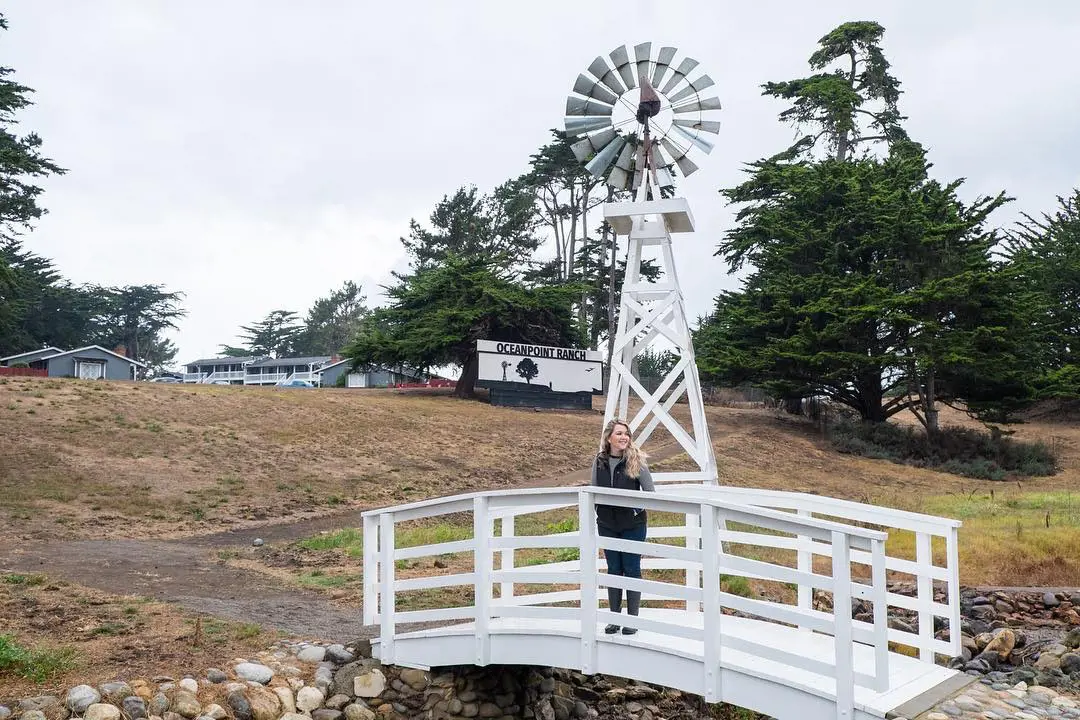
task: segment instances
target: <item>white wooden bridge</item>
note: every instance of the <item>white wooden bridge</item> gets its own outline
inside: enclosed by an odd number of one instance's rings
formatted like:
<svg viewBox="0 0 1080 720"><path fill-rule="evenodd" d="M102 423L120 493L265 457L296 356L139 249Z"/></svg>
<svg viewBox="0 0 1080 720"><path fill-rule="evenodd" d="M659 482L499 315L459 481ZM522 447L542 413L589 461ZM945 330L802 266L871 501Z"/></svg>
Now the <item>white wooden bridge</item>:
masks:
<svg viewBox="0 0 1080 720"><path fill-rule="evenodd" d="M364 622L380 628L372 652L385 663L424 668L451 665L533 664L620 676L700 694L709 702L727 702L780 718L882 719L903 705L928 699L957 683L957 673L935 663L935 655L960 655L960 620L956 521L806 494L693 484L660 486L655 494L583 487L472 493L371 511L364 514ZM650 510L649 538L642 543L597 536L594 513L597 502ZM455 523L471 514L472 538L412 547L395 547L397 525L452 515ZM515 535L527 515L573 508L581 531ZM608 576L598 555L600 548L642 553L645 579ZM641 616L610 613L601 602L601 586L643 592ZM790 602L731 594L723 585L738 576L786 592ZM580 548L580 559L520 564L520 552L540 548ZM889 627L888 607L916 611L916 632ZM463 573L434 558L470 552L472 570ZM888 534L915 552L912 560L889 554ZM888 591L886 576L913 584L914 597ZM604 635L603 628L608 622L639 629L634 635ZM397 578L398 564L425 557L424 567ZM399 611L398 604L419 592L425 609ZM852 601L866 601L872 608L870 617L852 618ZM456 585L464 606L430 607L444 602ZM946 602L934 601L934 583L947 588ZM935 639L935 620L949 631L948 640ZM832 603L813 603L823 592Z"/></svg>

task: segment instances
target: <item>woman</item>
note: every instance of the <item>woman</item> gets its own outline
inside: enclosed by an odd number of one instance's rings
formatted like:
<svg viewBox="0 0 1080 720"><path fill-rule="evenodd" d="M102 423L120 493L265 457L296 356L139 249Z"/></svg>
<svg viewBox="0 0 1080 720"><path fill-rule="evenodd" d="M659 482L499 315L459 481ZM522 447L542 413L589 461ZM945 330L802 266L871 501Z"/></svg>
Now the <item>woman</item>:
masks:
<svg viewBox="0 0 1080 720"><path fill-rule="evenodd" d="M633 442L628 424L621 420L613 420L605 427L600 450L593 464L591 485L630 490L654 491L654 487L650 473L644 461L646 456ZM599 536L638 541L646 539L647 517L645 510L597 504L596 509ZM641 578L640 554L604 549L608 574L636 578ZM627 614L637 616L639 611L641 592L626 590ZM608 587L609 609L619 614L622 604L622 588ZM620 626L608 623L604 633L612 634L620 631ZM628 635L636 633L636 628L622 627L622 633Z"/></svg>

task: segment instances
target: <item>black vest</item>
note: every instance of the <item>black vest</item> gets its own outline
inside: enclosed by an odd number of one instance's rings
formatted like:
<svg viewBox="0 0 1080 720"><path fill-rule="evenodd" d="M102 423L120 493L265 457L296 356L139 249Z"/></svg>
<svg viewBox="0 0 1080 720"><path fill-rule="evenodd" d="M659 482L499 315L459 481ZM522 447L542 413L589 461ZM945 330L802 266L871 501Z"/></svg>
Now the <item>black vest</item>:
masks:
<svg viewBox="0 0 1080 720"><path fill-rule="evenodd" d="M647 523L646 510L596 504L597 524L616 532L621 532ZM637 478L631 478L627 475L623 458L611 458L617 463L615 467L614 476L612 476L608 457L601 454L596 457L595 469L597 485L601 487L609 487L628 490L641 490L640 484Z"/></svg>

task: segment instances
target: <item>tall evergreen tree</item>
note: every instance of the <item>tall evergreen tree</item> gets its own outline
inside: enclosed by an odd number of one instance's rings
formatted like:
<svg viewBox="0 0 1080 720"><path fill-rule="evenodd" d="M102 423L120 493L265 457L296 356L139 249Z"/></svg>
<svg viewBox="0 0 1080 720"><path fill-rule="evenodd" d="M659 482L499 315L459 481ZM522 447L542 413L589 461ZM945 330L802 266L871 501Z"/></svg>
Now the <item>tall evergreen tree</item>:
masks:
<svg viewBox="0 0 1080 720"><path fill-rule="evenodd" d="M864 419L878 422L904 409L913 408L930 431L936 430L937 400L1006 378L1013 395L1024 395L1016 353L1025 321L1003 295L1013 287L998 276L990 253L998 238L984 228L987 217L1007 199L1001 194L966 205L955 196L959 181L944 185L931 179L923 149L904 134L896 106L899 83L891 77L879 46L882 28L873 23L847 23L823 38L810 64L818 70L842 56L850 59L849 69L765 86L765 93L795 100L780 117L799 123L805 139L774 157L751 164L747 181L722 193L743 208L718 250L733 271L749 266L753 270L740 293L725 293L698 334L701 371L715 379L750 380L765 384L786 399L822 394L857 410ZM858 129L858 117L870 116L878 134L868 135ZM863 145L885 141L885 157L872 156ZM822 159L811 151L825 137L831 152ZM1001 410L990 402L978 408L989 416Z"/></svg>

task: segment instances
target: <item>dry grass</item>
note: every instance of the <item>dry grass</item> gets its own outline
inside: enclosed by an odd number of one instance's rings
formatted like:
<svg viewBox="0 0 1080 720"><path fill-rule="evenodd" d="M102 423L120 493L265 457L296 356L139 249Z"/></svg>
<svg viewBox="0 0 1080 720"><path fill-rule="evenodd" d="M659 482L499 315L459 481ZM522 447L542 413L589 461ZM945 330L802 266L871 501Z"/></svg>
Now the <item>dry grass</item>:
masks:
<svg viewBox="0 0 1080 720"><path fill-rule="evenodd" d="M368 507L481 488L498 488L563 475L584 465L595 443L599 418L588 413L524 412L490 407L478 402L382 391L288 390L250 387L192 386L22 378L0 380L0 520L0 538L18 536L82 537L183 535L272 518L311 516L349 507Z"/></svg>
<svg viewBox="0 0 1080 720"><path fill-rule="evenodd" d="M80 683L98 684L123 678L130 679L187 671L199 671L266 648L278 635L256 625L229 623L185 612L173 606L135 598L109 595L37 575L33 576L8 574L0 576L0 616L4 619L1 633L34 657L27 667L39 677L25 677L24 667L0 672L0 703L26 697L47 694L62 695L67 688Z"/></svg>

